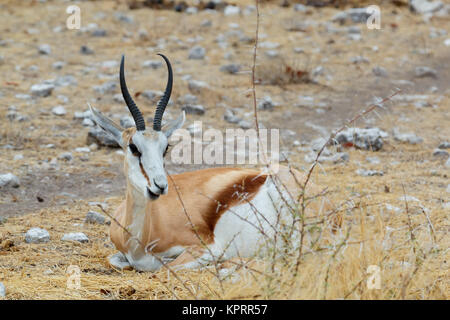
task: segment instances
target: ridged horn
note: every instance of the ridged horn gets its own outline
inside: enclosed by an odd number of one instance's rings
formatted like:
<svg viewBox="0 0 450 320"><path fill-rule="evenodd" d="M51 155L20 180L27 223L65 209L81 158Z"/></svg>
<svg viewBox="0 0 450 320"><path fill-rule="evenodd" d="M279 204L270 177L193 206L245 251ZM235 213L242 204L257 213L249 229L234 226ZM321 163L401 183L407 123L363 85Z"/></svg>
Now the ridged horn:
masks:
<svg viewBox="0 0 450 320"><path fill-rule="evenodd" d="M126 84L124 72L124 61L125 57L126 56L122 55L120 67L120 85L123 97L134 120L136 127L138 131L144 131L145 129L145 121L142 115L142 114L130 95Z"/></svg>
<svg viewBox="0 0 450 320"><path fill-rule="evenodd" d="M166 88L163 95L159 101L155 113L153 125L153 129L156 131L161 131L161 124L163 115L166 107L169 101L171 94L173 82L173 75L172 68L170 62L167 57L162 54L157 54L159 55L164 59L167 65L168 71L168 79L167 83Z"/></svg>

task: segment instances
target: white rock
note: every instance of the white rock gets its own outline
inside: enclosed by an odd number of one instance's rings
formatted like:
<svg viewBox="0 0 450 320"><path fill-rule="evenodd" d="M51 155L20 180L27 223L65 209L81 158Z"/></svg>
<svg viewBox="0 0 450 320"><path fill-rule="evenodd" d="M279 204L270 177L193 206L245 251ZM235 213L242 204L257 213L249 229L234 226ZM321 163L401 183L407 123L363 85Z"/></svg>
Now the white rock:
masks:
<svg viewBox="0 0 450 320"><path fill-rule="evenodd" d="M52 108L52 112L54 115L61 116L65 115L67 113L66 109L62 106L56 106Z"/></svg>
<svg viewBox="0 0 450 320"><path fill-rule="evenodd" d="M418 136L413 133L400 133L397 128L394 128L393 133L394 139L398 141L404 142L412 144L418 144L423 142L423 138L422 138Z"/></svg>
<svg viewBox="0 0 450 320"><path fill-rule="evenodd" d="M417 12L421 14L434 12L441 9L443 7L443 3L440 1L431 1L431 2L427 0L410 0L409 3L410 7L412 11Z"/></svg>
<svg viewBox="0 0 450 320"><path fill-rule="evenodd" d="M50 96L55 86L53 84L47 83L42 83L40 84L36 84L32 85L30 89L32 94L32 95L36 96L45 97Z"/></svg>
<svg viewBox="0 0 450 320"><path fill-rule="evenodd" d="M194 46L194 47L190 49L188 57L189 59L200 60L204 59L206 52L205 48L204 48L200 46Z"/></svg>
<svg viewBox="0 0 450 320"><path fill-rule="evenodd" d="M5 285L1 282L0 283L0 297L4 298L6 295L6 289Z"/></svg>
<svg viewBox="0 0 450 320"><path fill-rule="evenodd" d="M58 157L59 160L62 160L71 161L73 158L72 154L69 152L63 152L65 153L61 153Z"/></svg>
<svg viewBox="0 0 450 320"><path fill-rule="evenodd" d="M207 88L209 87L207 83L202 81L193 80L189 80L188 83L188 87L191 92L198 93L202 90Z"/></svg>
<svg viewBox="0 0 450 320"><path fill-rule="evenodd" d="M450 47L450 37L448 40L447 38L444 42L444 45L448 47Z"/></svg>
<svg viewBox="0 0 450 320"><path fill-rule="evenodd" d="M49 55L51 53L51 49L50 45L46 44L43 44L39 46L38 50L40 54Z"/></svg>
<svg viewBox="0 0 450 320"><path fill-rule="evenodd" d="M147 60L142 63L142 67L146 68L157 69L162 67L163 65L162 61L156 60Z"/></svg>
<svg viewBox="0 0 450 320"><path fill-rule="evenodd" d="M33 228L29 230L28 230L25 236L25 241L28 243L45 243L50 241L50 236L47 230L39 228Z"/></svg>
<svg viewBox="0 0 450 320"><path fill-rule="evenodd" d="M87 223L92 223L105 224L106 222L106 217L101 214L97 212L93 211L89 211L86 216L85 221Z"/></svg>
<svg viewBox="0 0 450 320"><path fill-rule="evenodd" d="M224 15L229 16L236 15L240 13L240 8L236 6L230 5L229 5L225 7L224 11Z"/></svg>
<svg viewBox="0 0 450 320"><path fill-rule="evenodd" d="M450 157L449 157L446 162L445 165L447 168L450 168Z"/></svg>
<svg viewBox="0 0 450 320"><path fill-rule="evenodd" d="M60 239L63 241L75 241L83 243L85 243L89 242L89 238L83 233L80 232L76 233L70 233L64 234L62 238Z"/></svg>
<svg viewBox="0 0 450 320"><path fill-rule="evenodd" d="M20 186L20 182L18 178L14 175L11 173L8 173L4 174L0 174L0 187L3 187L10 186L14 188L16 188Z"/></svg>
<svg viewBox="0 0 450 320"><path fill-rule="evenodd" d="M89 147L77 147L76 149L75 147L75 152L84 153L89 153L90 151Z"/></svg>

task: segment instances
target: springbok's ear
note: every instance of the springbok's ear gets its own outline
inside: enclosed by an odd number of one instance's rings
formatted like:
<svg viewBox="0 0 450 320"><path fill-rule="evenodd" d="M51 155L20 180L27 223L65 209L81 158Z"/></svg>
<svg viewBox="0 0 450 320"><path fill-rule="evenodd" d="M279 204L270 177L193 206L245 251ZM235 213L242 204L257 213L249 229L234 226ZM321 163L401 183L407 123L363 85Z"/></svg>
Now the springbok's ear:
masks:
<svg viewBox="0 0 450 320"><path fill-rule="evenodd" d="M119 125L113 122L111 119L104 115L99 111L94 108L88 103L88 105L92 114L93 118L93 119L97 124L97 125L112 136L121 147L123 147L123 144L122 133L124 129Z"/></svg>
<svg viewBox="0 0 450 320"><path fill-rule="evenodd" d="M166 136L168 138L171 136L174 131L182 127L185 121L185 111L183 110L181 114L175 119L164 125L161 130Z"/></svg>

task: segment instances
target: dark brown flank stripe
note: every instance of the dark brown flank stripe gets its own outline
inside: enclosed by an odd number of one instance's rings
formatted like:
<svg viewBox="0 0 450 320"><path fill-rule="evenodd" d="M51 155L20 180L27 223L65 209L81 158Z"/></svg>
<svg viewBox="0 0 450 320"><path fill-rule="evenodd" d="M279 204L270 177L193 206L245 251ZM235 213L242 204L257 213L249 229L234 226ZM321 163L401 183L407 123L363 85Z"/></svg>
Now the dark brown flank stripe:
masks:
<svg viewBox="0 0 450 320"><path fill-rule="evenodd" d="M139 161L139 165L142 173L146 179L149 185L151 185L150 181L144 169L140 160Z"/></svg>

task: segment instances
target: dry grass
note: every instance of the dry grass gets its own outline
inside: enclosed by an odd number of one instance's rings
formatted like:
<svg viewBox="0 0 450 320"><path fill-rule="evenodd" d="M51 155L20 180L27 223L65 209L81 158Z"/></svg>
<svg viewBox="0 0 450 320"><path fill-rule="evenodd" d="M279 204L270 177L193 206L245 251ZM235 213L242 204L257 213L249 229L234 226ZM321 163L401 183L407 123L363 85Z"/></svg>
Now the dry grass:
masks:
<svg viewBox="0 0 450 320"><path fill-rule="evenodd" d="M97 210L88 201L107 201L110 214L122 200L122 196L96 199L80 199L67 206L56 206L12 217L0 226L0 280L7 287L7 299L151 299L192 298L186 286L199 298L257 299L449 299L448 260L449 256L448 174L442 160L430 158L432 151L438 143L450 135L449 103L448 90L437 109L414 110L411 104L392 109L377 123L386 131L396 126L402 131L413 130L426 139L422 145L388 144L378 153L349 150L351 162L345 164L319 166L313 175L315 184L323 185L342 208L343 226L338 234L320 237L320 232L330 230L326 224L309 225L305 230L305 245L298 269L295 253L276 260L272 256L250 262L246 268L238 268L230 279L218 280L211 270L178 272L182 284L165 270L153 274L130 271L117 272L107 264L107 256L115 252L109 239L107 226L83 224L87 210ZM2 87L4 105L17 104L20 113L29 115L31 120L18 127L3 123L0 129L1 144L21 145L24 160L12 161L14 151L1 151L1 168L20 175L44 160L55 158L61 152L85 145L86 130L71 119L73 112L85 110L85 100L98 97L91 87L105 81L83 71L85 67L107 60L116 60L124 50L131 59L127 64L127 79L134 92L150 89L161 90L165 70L141 72L140 63L155 56L145 49L156 45L158 39L174 35L184 39L200 34L208 50L207 63L187 60L186 47L170 42L166 48L182 71L176 71L173 101L190 91L180 75L189 74L210 84L210 88L197 96L208 109L203 122L223 128L222 109L215 106L218 101L250 111L248 74L224 75L218 71L221 65L230 62L223 58L223 50L214 45L216 36L227 31L228 22L239 23L246 35L253 36L254 20L219 16L213 23L213 32L207 32L199 26L202 20L212 18L203 13L196 16L179 15L168 11L137 10L128 12L149 31L149 39L143 40L136 35L138 26L131 26L132 36L125 36L111 17L113 12L126 10L126 6L112 1L82 2L83 19L100 23L94 16L99 10L109 14L100 25L112 33L106 39L75 36L69 32L53 33L50 28L65 23L58 20L66 5L55 1L47 6L6 1L9 13L2 24L2 32L22 45L5 47L5 63L0 68L17 85ZM405 13L401 18L388 14L384 21L396 21L401 27L396 32L388 28L382 35L362 30L366 43L336 42L333 47L326 44L329 39L314 31L284 34L284 19L291 19L293 14L277 7L273 15L263 10L261 29L266 36L262 41L279 41L281 55L292 69L308 70L321 64L330 70L334 80L320 79L337 91L355 87L355 80L372 77L370 68L349 65L348 58L358 54L370 55L371 63L383 65L390 70L397 70L399 57L418 48L436 48L436 55L443 49L423 35L429 32L429 27L419 24L420 18ZM29 93L29 85L55 76L50 63L59 59L69 62L63 71L78 75L78 87L60 89L57 93L69 96L68 115L59 119L38 111L59 104L55 96L39 100L39 105L30 105L13 97L18 93ZM326 97L328 93L315 86L283 78L285 65L270 61L260 65L262 71L267 64L266 77L282 78L258 89L258 97L267 94L284 97L278 113L291 110L299 94ZM65 172L82 171L87 167L106 167L112 162L120 162L120 157L107 150L92 152L88 164L76 160L63 168ZM30 227L46 227L52 239L48 244L26 244L23 235ZM252 45L239 44L233 51L234 59L250 70ZM67 290L67 270L70 265L79 266L81 273L81 290ZM369 290L366 284L369 265L378 265L381 271L381 290ZM86 244L60 242L63 233L83 231L91 240ZM100 109L113 113L123 113L123 107L107 96L95 103ZM41 43L50 43L54 49L52 59L38 57L34 47ZM382 177L359 177L354 171L362 167L385 171ZM43 16L51 26L38 36L27 35L25 29L39 26ZM304 163L302 152L294 150L290 162L306 171L311 164ZM24 69L38 63L43 74L24 75L13 68L18 64ZM326 20L336 13L332 8L315 11L314 18ZM303 47L309 60L306 66L292 50L297 44ZM79 56L79 47L87 42L97 53L93 56ZM146 115L150 115L154 106L139 97L138 102ZM381 164L366 164L367 156L379 156ZM260 113L261 120L269 122L277 113ZM56 148L43 151L40 145L54 143ZM404 193L421 201L404 201ZM298 118L282 124L298 126ZM16 33L9 28L22 21ZM381 50L372 54L371 47L378 45ZM100 71L111 76L115 69ZM6 108L1 108L0 117L5 118ZM63 128L65 136L54 128ZM362 120L356 126L367 125ZM316 45L322 49L318 55Z"/></svg>

